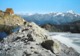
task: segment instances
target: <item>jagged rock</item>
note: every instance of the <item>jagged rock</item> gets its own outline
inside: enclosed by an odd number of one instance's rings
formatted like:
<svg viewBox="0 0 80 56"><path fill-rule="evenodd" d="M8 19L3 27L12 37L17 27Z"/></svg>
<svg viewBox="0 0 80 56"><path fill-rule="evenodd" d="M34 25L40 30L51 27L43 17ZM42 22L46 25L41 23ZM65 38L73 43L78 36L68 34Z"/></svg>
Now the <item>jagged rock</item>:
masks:
<svg viewBox="0 0 80 56"><path fill-rule="evenodd" d="M52 40L50 36L48 36L47 31L39 27L39 26L32 22L30 23L27 22L26 25L21 26L20 30L16 32L13 33L5 38L4 37L4 41L1 43L0 41L0 56L75 56L77 54L77 56L79 56L79 55L76 51L75 53L75 49L73 52L71 48L71 52L70 49L68 47L61 43L56 40ZM48 49L51 48L52 45L52 49L50 49L54 51L52 52ZM47 46L47 48L45 47L44 49L43 46ZM70 51L70 52L68 55L67 53ZM74 53L75 55L71 54ZM29 30L24 30L27 29ZM40 44L43 43L42 45ZM30 36L30 40L29 38ZM32 41L33 40L35 41ZM69 51L66 51L67 50Z"/></svg>
<svg viewBox="0 0 80 56"><path fill-rule="evenodd" d="M14 12L12 8L7 8L5 12L10 14L14 14Z"/></svg>

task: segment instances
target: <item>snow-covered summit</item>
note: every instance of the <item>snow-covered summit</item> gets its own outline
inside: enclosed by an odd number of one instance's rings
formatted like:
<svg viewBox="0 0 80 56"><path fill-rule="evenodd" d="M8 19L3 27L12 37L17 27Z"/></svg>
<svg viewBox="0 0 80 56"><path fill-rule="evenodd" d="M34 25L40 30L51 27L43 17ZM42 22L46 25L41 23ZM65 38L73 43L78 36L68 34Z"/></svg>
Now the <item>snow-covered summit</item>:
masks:
<svg viewBox="0 0 80 56"><path fill-rule="evenodd" d="M67 11L67 13L71 13L74 14L76 13L72 10L68 10L70 11Z"/></svg>

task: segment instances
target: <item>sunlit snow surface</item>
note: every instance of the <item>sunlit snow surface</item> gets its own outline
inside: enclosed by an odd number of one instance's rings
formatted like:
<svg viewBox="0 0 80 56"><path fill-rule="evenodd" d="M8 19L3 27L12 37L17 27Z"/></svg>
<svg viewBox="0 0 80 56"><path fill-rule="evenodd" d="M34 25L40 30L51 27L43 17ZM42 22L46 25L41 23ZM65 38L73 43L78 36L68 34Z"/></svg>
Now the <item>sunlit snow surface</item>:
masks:
<svg viewBox="0 0 80 56"><path fill-rule="evenodd" d="M80 34L70 33L66 33L62 32L64 33L60 32L53 32L49 34L51 35L50 36L54 39L56 39L62 43L68 46L68 47L72 47L77 51L80 53Z"/></svg>

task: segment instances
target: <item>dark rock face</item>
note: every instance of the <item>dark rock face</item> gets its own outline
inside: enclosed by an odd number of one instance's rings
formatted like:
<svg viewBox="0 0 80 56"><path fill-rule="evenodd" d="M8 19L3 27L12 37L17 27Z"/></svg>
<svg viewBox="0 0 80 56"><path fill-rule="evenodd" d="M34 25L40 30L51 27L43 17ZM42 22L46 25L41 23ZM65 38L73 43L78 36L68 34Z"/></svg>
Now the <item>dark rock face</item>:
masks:
<svg viewBox="0 0 80 56"><path fill-rule="evenodd" d="M56 25L48 24L44 24L46 25L41 25L41 27L51 32L61 32L62 30L55 26Z"/></svg>
<svg viewBox="0 0 80 56"><path fill-rule="evenodd" d="M73 22L61 25L57 25L47 24L40 26L43 28L51 32L69 32L76 33L80 33L80 21L77 21Z"/></svg>
<svg viewBox="0 0 80 56"><path fill-rule="evenodd" d="M47 31L41 28L34 23L28 23L25 25L23 25L19 31L15 32L3 39L1 40L4 40L0 42L0 56L79 56L79 52L78 54L75 50L74 51L72 47L71 49L66 46L65 45L60 43L60 42L55 41L57 40L51 40L51 38L52 37L48 36ZM27 29L29 30L24 30Z"/></svg>
<svg viewBox="0 0 80 56"><path fill-rule="evenodd" d="M33 41L32 35L30 34L28 34L27 37L28 37L28 41Z"/></svg>
<svg viewBox="0 0 80 56"><path fill-rule="evenodd" d="M62 30L66 32L66 31L74 33L80 33L80 21L74 21L76 22L72 22L65 25L62 25L61 31Z"/></svg>
<svg viewBox="0 0 80 56"><path fill-rule="evenodd" d="M52 47L54 43L53 40L47 40L41 43L41 45L42 47L47 49L51 51L52 53L53 51Z"/></svg>

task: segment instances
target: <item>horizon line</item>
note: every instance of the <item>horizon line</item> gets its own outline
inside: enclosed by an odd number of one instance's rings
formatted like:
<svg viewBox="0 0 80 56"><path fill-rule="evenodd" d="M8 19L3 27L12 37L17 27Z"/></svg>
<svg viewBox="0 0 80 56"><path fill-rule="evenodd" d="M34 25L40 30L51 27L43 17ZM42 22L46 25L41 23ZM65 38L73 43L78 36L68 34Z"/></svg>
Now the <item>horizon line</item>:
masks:
<svg viewBox="0 0 80 56"><path fill-rule="evenodd" d="M65 13L69 12L77 14L80 14L79 12L75 12L74 10L70 10L66 11L59 11L61 12L57 11L50 11L46 12L48 11L44 12L37 12L31 11L33 12L27 11L17 11L19 12L14 11L16 15L17 14L44 14L55 13Z"/></svg>

